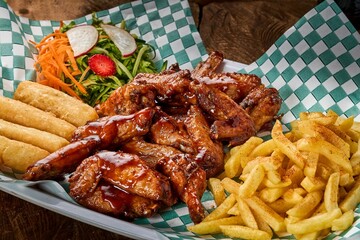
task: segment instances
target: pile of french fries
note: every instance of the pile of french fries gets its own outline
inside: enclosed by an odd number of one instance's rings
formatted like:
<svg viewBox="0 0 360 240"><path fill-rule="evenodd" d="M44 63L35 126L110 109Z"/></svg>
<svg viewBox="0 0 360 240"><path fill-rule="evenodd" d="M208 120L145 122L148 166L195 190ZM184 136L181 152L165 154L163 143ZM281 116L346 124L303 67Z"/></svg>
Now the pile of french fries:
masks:
<svg viewBox="0 0 360 240"><path fill-rule="evenodd" d="M332 231L342 231L352 226L354 219L354 211L360 201L360 123L354 121L354 117L342 118L331 110L324 114L319 112L305 113L300 113L300 119L290 123L291 131L284 133L280 122L276 121L271 132L271 139L266 141L258 137L252 137L245 144L232 148L227 155L224 171L218 178L212 178L208 180L208 186L213 195L217 207L199 224L188 226L188 230L200 235L221 233L231 237L246 239L271 239L274 233L278 236L293 234L296 239L316 239L326 236Z"/></svg>

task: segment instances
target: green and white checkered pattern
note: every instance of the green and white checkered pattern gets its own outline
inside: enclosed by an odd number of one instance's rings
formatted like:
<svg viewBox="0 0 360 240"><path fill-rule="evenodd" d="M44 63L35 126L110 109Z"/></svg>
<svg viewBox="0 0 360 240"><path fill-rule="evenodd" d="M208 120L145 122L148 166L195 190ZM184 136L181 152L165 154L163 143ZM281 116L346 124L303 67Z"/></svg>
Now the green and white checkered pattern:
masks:
<svg viewBox="0 0 360 240"><path fill-rule="evenodd" d="M360 79L360 36L337 5L331 0L323 2L304 16L280 38L275 43L266 53L255 62L238 72L254 73L261 77L265 85L270 85L278 89L284 102L280 111L284 113L283 122L288 123L299 116L301 111L325 111L331 109L342 115L348 116L354 115L359 122L360 93L359 89ZM158 67L164 60L168 60L170 64L178 62L182 68L193 68L200 60L205 58L207 54L193 20L189 6L187 1L152 1L145 0L129 3L96 14L106 22L111 21L118 25L124 18L129 29L154 46L157 54ZM16 16L10 8L4 2L0 0L0 95L11 97L19 81L33 78L33 58L27 40L33 40L38 41L58 27L60 23L49 21L34 21ZM192 224L186 205L180 203L150 218L136 219L135 224L154 229L170 239L229 239L224 235L204 236L199 237L187 231L186 226ZM328 239L341 237L347 238L360 231L360 211L357 207L353 227L344 233L336 232L329 235ZM207 191L201 200L208 212L212 211L215 205L211 194ZM78 24L91 22L91 15L74 20ZM281 239L288 239L292 236L277 236Z"/></svg>

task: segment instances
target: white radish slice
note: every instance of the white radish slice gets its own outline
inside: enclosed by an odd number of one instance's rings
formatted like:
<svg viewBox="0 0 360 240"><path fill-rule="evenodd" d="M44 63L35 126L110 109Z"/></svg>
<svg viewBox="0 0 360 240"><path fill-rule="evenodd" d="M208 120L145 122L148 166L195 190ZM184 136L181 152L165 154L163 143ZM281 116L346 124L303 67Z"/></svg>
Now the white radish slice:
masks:
<svg viewBox="0 0 360 240"><path fill-rule="evenodd" d="M137 47L136 42L134 38L130 33L125 30L115 26L103 24L101 26L106 33L122 53L122 56L126 57L131 55L136 51Z"/></svg>
<svg viewBox="0 0 360 240"><path fill-rule="evenodd" d="M89 51L95 46L98 40L98 32L96 28L94 26L90 25L80 25L82 26L77 26L71 29L66 32L68 38L71 46L74 52L74 56L77 57L87 53Z"/></svg>

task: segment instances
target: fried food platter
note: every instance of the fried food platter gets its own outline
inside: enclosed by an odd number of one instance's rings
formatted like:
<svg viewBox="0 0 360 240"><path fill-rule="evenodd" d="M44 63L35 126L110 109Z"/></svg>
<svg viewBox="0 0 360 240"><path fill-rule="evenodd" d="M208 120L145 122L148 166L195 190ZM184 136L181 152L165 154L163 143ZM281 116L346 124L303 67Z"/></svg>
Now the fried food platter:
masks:
<svg viewBox="0 0 360 240"><path fill-rule="evenodd" d="M355 62L343 67L348 77L343 78L340 70L334 70L329 66L325 66L328 71L336 73L335 78L323 79L319 70L322 67L315 62L306 62L307 68L317 72L315 79L298 69L305 64L304 57L297 55L297 60L290 60L292 58L285 53L291 52L288 45L284 44L284 37L280 39L261 59L247 67L235 62L225 60L221 68L222 72L246 72L260 75L265 85L271 85L279 89L281 97L285 100L280 112L284 113L283 122L288 123L298 116L299 112L306 109L322 111L334 106L338 113L346 116L355 115L358 122L359 112L358 108L359 100L356 94L359 90L356 80L360 77L358 64L359 54L354 51L349 51ZM163 211L149 219L141 219L131 223L101 214L82 207L74 203L62 186L55 182L46 180L32 183L19 180L0 174L0 189L3 191L50 210L101 228L126 236L138 239L164 239L171 238L173 234L180 236L186 236L192 238L188 234L182 235L186 229L185 225L190 224L188 213L184 204L177 204L170 209ZM206 54L202 52L194 59L187 55L189 61L180 62L185 67L193 66L201 59L205 59ZM209 192L206 192L201 200L207 211L213 207L213 199ZM353 227L341 236L349 237L358 231L358 221L355 220ZM284 36L291 36L294 32L298 33L304 30L301 22L293 29L289 30ZM319 9L336 12L339 10L332 4L325 3ZM294 63L282 66L276 64L282 61L275 54L282 53L284 61ZM317 88L317 80L327 86L325 96L322 90ZM359 39L358 34L350 27L349 38ZM306 87L298 88L299 80L306 82ZM336 99L340 104L330 104L326 100ZM309 18L319 12L313 12L304 18ZM290 76L292 72L297 72L299 77ZM310 29L305 35L318 30ZM344 90L347 95L337 96L338 93L344 94ZM169 218L174 212L177 217ZM354 215L358 216L358 207ZM162 55L161 48L159 48L159 55ZM172 231L166 230L168 225ZM300 93L305 89L305 94ZM310 48L316 50L316 46ZM169 60L174 59L170 55ZM351 49L356 49L352 45ZM344 86L342 82L347 82Z"/></svg>

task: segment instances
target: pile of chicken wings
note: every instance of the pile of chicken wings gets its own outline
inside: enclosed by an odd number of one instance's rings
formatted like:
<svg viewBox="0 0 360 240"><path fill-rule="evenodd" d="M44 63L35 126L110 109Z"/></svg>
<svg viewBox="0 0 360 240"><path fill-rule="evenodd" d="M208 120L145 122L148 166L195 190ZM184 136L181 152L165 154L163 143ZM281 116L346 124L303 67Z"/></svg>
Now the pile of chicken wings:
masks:
<svg viewBox="0 0 360 240"><path fill-rule="evenodd" d="M127 219L142 217L150 217L161 209L171 206L180 200L187 204L190 216L194 223L200 222L205 216L201 198L206 188L206 179L221 174L224 166L224 145L232 147L241 144L273 122L277 117L282 101L277 90L263 86L259 77L250 74L230 73L217 73L219 67L223 61L223 54L213 51L204 62L199 63L194 70L181 70L177 64L158 74L139 73L131 82L115 90L107 100L95 108L101 118L76 129L71 143L29 167L23 178L27 180L56 179L67 173L71 173L69 180L70 194L79 204L103 213Z"/></svg>

